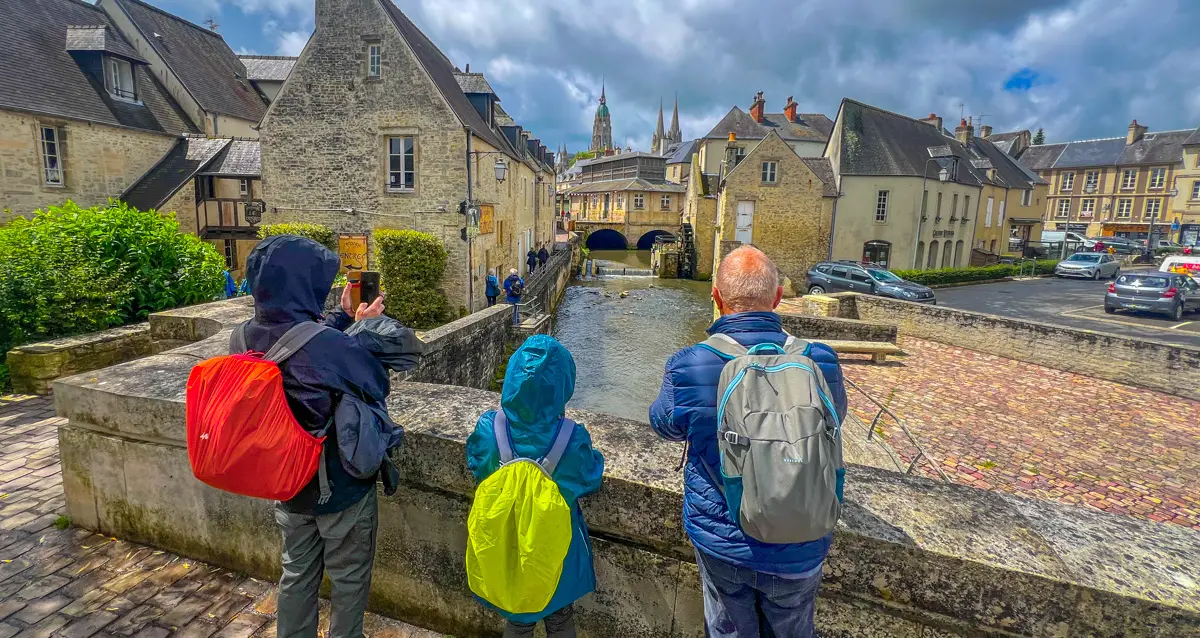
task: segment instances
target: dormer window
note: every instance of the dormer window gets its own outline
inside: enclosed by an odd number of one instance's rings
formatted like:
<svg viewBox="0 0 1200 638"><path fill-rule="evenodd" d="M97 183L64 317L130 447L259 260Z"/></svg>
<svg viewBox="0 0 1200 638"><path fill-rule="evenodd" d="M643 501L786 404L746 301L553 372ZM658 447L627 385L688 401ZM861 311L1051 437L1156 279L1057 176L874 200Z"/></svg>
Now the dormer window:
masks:
<svg viewBox="0 0 1200 638"><path fill-rule="evenodd" d="M105 65L106 83L108 92L114 97L125 101L136 102L137 98L132 65L129 61L112 56L107 56Z"/></svg>

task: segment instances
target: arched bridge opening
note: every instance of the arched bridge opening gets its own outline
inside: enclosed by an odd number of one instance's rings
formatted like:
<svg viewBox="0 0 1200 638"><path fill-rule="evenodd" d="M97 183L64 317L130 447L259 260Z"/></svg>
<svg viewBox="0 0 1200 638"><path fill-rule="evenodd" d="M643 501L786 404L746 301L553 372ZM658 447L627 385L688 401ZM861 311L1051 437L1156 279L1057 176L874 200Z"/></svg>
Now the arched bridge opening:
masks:
<svg viewBox="0 0 1200 638"><path fill-rule="evenodd" d="M600 229L594 231L589 234L586 240L586 245L589 250L624 250L628 247L628 242L623 234L615 230L609 229Z"/></svg>
<svg viewBox="0 0 1200 638"><path fill-rule="evenodd" d="M654 230L643 234L637 243L638 250L648 250L652 249L657 238L662 237L666 240L674 240L675 238L673 234L667 231L661 230Z"/></svg>

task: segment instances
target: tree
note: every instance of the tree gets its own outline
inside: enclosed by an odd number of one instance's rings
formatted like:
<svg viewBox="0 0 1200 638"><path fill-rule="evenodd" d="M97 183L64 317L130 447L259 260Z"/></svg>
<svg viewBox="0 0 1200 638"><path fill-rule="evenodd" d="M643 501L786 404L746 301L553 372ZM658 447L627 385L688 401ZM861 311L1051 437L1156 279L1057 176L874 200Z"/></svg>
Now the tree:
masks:
<svg viewBox="0 0 1200 638"><path fill-rule="evenodd" d="M1036 133L1032 139L1032 145L1041 145L1045 143L1045 136L1044 129L1039 127Z"/></svg>
<svg viewBox="0 0 1200 638"><path fill-rule="evenodd" d="M578 151L574 156L574 161L576 161L588 159L592 159L596 157L596 153L593 151Z"/></svg>

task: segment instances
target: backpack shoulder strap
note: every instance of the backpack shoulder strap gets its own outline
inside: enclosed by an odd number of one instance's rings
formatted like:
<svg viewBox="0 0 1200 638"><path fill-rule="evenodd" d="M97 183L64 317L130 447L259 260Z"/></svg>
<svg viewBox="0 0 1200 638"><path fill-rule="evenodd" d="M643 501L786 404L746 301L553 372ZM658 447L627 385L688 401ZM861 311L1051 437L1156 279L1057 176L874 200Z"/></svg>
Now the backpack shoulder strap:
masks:
<svg viewBox="0 0 1200 638"><path fill-rule="evenodd" d="M230 354L242 354L248 351L246 343L245 331L248 321L237 325L233 329L230 336L230 341L229 350Z"/></svg>
<svg viewBox="0 0 1200 638"><path fill-rule="evenodd" d="M575 426L575 422L569 419L563 418L557 435L552 446L546 455L539 463L548 474L553 475L559 462L564 454L569 443Z"/></svg>
<svg viewBox="0 0 1200 638"><path fill-rule="evenodd" d="M511 462L516 458L513 450L507 425L507 420L503 408L496 410L493 422L494 437L499 451L500 460L501 464L506 464Z"/></svg>
<svg viewBox="0 0 1200 638"><path fill-rule="evenodd" d="M322 332L331 329L326 326L309 321L300 323L289 329L265 354L264 359L277 363L281 363L293 355L316 336Z"/></svg>
<svg viewBox="0 0 1200 638"><path fill-rule="evenodd" d="M809 341L789 335L783 347L786 354L798 354L804 356L808 356L812 345Z"/></svg>
<svg viewBox="0 0 1200 638"><path fill-rule="evenodd" d="M712 335L707 339L699 344L699 347L712 351L723 359L730 360L745 355L749 352L747 348L743 346L731 337L724 334L718 333Z"/></svg>

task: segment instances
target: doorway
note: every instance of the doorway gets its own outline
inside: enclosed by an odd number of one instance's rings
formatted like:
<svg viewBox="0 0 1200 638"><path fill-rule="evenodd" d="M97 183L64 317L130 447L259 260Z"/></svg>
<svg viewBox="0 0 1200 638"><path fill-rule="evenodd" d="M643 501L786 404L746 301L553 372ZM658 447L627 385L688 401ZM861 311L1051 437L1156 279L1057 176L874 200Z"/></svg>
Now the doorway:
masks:
<svg viewBox="0 0 1200 638"><path fill-rule="evenodd" d="M735 236L735 240L743 244L751 244L753 236L754 201L739 201L737 205L737 214Z"/></svg>

